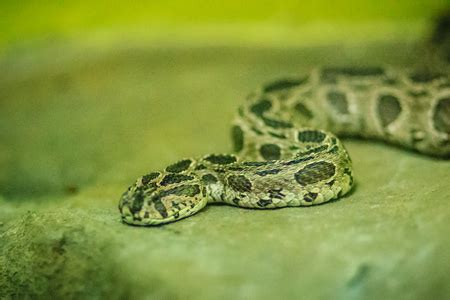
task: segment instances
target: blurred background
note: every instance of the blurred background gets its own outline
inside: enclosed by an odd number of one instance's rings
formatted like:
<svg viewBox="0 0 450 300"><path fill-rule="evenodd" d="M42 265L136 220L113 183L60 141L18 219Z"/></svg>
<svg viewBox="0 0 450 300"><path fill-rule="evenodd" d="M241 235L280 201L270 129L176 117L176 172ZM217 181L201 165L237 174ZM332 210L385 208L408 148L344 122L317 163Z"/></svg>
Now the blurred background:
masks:
<svg viewBox="0 0 450 300"><path fill-rule="evenodd" d="M350 41L395 38L406 34L409 38L418 30L424 30L427 23L449 5L447 0L418 1L349 1L338 0L330 1L296 1L292 0L276 1L182 1L178 0L160 1L133 1L129 3L104 1L7 1L2 1L0 14L2 29L0 33L0 44L6 46L27 41L44 42L60 39L77 37L83 39L100 35L123 35L124 38L131 34L140 33L148 39L164 40L172 43L191 42L230 44L246 44L271 45L280 43L279 47L291 45L311 45L311 43L324 43ZM369 35L365 29L372 28Z"/></svg>
<svg viewBox="0 0 450 300"><path fill-rule="evenodd" d="M115 298L251 299L304 298L314 299L445 298L449 294L448 282L449 256L445 242L448 237L448 164L377 143L345 141L353 160L357 177L357 191L339 203L303 210L250 211L223 206L214 206L188 220L157 229L137 229L120 224L117 203L121 194L137 177L185 157L230 150L229 127L237 107L249 92L263 83L279 77L307 72L316 65L355 66L393 65L401 68L427 65L432 33L437 17L450 8L448 0L295 1L291 0L204 1L178 0L152 1L23 1L1 0L0 6L0 225L0 297Z"/></svg>

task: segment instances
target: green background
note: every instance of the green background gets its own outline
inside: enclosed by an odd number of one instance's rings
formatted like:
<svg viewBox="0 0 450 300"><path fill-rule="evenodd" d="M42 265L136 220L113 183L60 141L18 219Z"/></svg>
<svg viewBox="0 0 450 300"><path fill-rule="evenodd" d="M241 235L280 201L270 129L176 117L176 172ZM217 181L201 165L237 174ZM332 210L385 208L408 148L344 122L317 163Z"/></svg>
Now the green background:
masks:
<svg viewBox="0 0 450 300"><path fill-rule="evenodd" d="M188 299L380 299L404 299L445 298L450 295L448 271L450 267L449 240L449 161L434 159L380 143L355 140L344 140L354 162L356 189L339 201L315 207L262 211L215 205L186 220L156 228L139 228L121 224L117 207L119 196L139 175L161 168L183 157L230 150L229 125L237 107L247 93L262 83L278 77L307 71L318 65L367 65L388 64L405 67L426 64L424 53L433 18L449 5L447 1L251 1L165 1L112 3L108 1L1 1L0 9L0 299L13 297Z"/></svg>
<svg viewBox="0 0 450 300"><path fill-rule="evenodd" d="M450 5L447 0L414 1L402 0L393 1L385 0L376 1L338 0L301 1L287 0L280 1L254 0L241 1L237 0L222 1L218 0L207 1L177 0L155 1L63 1L33 0L23 1L3 0L0 5L0 45L33 40L43 41L71 37L80 37L84 40L94 32L104 35L108 33L113 35L143 32L145 36L159 37L175 43L181 39L191 39L195 37L219 40L225 39L229 43L245 42L266 43L274 39L278 41L282 34L282 41L287 44L302 42L284 35L299 33L300 40L315 38L328 41L340 31L335 28L346 24L346 32L339 32L348 39L372 36L386 36L385 26L398 33L399 27L392 29L393 23L410 25L402 27L401 31L412 31L408 27L415 23L416 28L432 18ZM320 32L311 32L310 26L320 24ZM357 30L361 27L367 26L374 28L372 32ZM167 36L176 32L176 36Z"/></svg>

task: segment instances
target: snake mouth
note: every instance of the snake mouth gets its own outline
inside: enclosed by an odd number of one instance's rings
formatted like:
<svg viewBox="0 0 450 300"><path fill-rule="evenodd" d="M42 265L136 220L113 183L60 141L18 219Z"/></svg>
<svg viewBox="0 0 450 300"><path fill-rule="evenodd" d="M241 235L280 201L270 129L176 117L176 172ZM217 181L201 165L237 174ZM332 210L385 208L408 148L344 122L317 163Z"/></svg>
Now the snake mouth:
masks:
<svg viewBox="0 0 450 300"><path fill-rule="evenodd" d="M141 217L139 213L132 214L128 206L126 206L122 208L121 212L121 216L122 222L130 225L141 226L151 226L160 225L176 221L179 219L192 215L186 211L182 212L185 216L180 217L172 215L172 216L165 218L158 219L156 218L145 217Z"/></svg>
<svg viewBox="0 0 450 300"><path fill-rule="evenodd" d="M130 225L141 226L151 226L160 225L173 222L190 216L199 210L205 205L199 205L194 208L187 207L181 210L176 213L171 215L164 218L160 218L150 217L146 211L142 211L133 213L128 205L124 205L119 208L122 222Z"/></svg>

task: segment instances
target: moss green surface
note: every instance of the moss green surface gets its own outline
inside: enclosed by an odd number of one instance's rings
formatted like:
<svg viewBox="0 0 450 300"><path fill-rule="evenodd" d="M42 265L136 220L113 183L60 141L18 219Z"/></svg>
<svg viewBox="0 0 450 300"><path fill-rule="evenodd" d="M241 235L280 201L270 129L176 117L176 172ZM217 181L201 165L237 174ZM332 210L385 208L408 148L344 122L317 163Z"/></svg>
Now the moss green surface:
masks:
<svg viewBox="0 0 450 300"><path fill-rule="evenodd" d="M295 74L318 64L339 65L364 65L384 63L406 66L416 61L416 43L406 42L299 48L267 47L166 47L135 43L127 44L118 39L108 44L58 45L17 53L11 52L0 61L0 272L0 298L20 296L67 298L228 299L376 299L442 299L450 295L449 208L450 191L449 186L450 162L431 158L380 143L352 140L344 141L354 161L356 188L350 195L338 201L315 207L260 211L218 205L210 206L193 217L161 227L141 228L121 224L117 207L119 196L137 176L162 167L182 157L230 150L229 125L237 106L249 91L263 82L287 74Z"/></svg>

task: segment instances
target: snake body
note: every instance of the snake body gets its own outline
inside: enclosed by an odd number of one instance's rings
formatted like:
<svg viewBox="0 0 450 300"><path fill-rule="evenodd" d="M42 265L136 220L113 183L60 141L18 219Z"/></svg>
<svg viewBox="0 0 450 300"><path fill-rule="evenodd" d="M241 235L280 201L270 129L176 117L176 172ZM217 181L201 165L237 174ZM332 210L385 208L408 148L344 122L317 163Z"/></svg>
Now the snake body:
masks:
<svg viewBox="0 0 450 300"><path fill-rule="evenodd" d="M253 92L239 109L232 130L235 154L210 154L197 159L189 158L178 161L159 172L152 172L139 178L120 198L119 209L124 223L136 225L156 225L175 221L190 216L199 211L209 203L220 202L242 207L266 209L293 206L308 206L326 202L341 197L351 190L354 182L351 159L343 145L336 136L345 136L375 139L402 146L429 155L445 157L450 155L450 77L446 74L409 72L385 67L367 68L317 68L307 75L274 81Z"/></svg>

